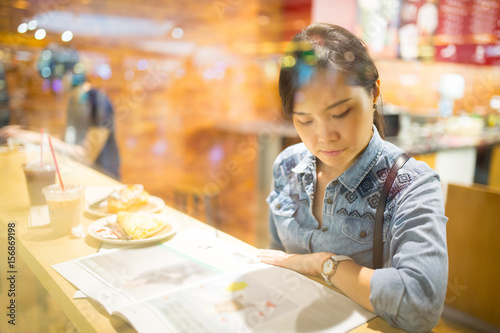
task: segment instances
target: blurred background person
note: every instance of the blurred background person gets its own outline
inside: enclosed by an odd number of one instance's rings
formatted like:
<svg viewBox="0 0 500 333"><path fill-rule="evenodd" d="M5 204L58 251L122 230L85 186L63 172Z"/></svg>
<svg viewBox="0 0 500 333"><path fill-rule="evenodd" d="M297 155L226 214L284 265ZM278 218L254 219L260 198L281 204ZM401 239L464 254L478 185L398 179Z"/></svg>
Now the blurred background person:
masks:
<svg viewBox="0 0 500 333"><path fill-rule="evenodd" d="M114 178L119 179L119 172L120 160L115 137L113 107L110 100L102 91L98 90L86 79L80 84L78 77L74 77L74 86L70 94L67 118L67 124L64 141L52 138L54 148L61 153L81 162L94 167ZM0 136L4 139L11 137L15 138L22 142L40 144L40 134L36 131L27 130L18 125L4 126L0 131Z"/></svg>
<svg viewBox="0 0 500 333"><path fill-rule="evenodd" d="M114 117L113 106L110 100L105 93L95 88L86 77L82 84L78 84L78 77L75 76L74 81L75 85L69 99L67 124L65 136L65 141L70 144L85 145L93 147L86 155L86 159L115 177L119 179L119 170L120 160L117 146L115 138Z"/></svg>

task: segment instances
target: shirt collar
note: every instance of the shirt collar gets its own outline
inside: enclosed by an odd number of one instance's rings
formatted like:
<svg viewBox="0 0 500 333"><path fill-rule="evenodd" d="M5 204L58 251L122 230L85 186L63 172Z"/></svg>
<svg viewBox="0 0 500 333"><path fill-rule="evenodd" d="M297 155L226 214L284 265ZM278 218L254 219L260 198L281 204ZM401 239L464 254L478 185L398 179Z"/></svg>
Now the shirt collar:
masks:
<svg viewBox="0 0 500 333"><path fill-rule="evenodd" d="M302 159L292 170L293 172L298 173L315 172L316 168L316 158L308 149L304 149L307 150Z"/></svg>
<svg viewBox="0 0 500 333"><path fill-rule="evenodd" d="M383 140L380 136L377 128L373 124L373 134L368 145L348 169L337 178L349 191L353 192L374 166L382 153L383 145L382 146Z"/></svg>
<svg viewBox="0 0 500 333"><path fill-rule="evenodd" d="M382 145L383 141L377 129L373 124L373 134L368 145L348 169L337 178L349 191L353 192L376 163L382 152ZM307 149L303 159L291 170L296 173L316 173L316 157Z"/></svg>

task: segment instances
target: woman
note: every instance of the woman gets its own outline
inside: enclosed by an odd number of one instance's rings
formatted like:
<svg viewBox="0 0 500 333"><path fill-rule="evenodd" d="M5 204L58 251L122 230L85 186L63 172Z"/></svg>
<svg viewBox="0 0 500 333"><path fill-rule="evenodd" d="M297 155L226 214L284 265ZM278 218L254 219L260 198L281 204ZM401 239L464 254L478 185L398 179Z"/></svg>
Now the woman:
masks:
<svg viewBox="0 0 500 333"><path fill-rule="evenodd" d="M302 142L284 150L275 160L273 188L267 200L270 207L271 250L259 250L259 256L262 262L295 270L304 274L323 277L357 303L387 320L392 325L410 331L429 331L437 324L443 307L446 290L448 270L444 208L439 176L424 163L411 159L401 168L388 196L384 213L383 238L383 268L374 271L372 258L373 224L382 185L394 161L404 151L382 139L383 131L377 105L381 105L380 82L377 70L363 42L342 27L326 24L314 24L295 36L284 57L280 74L279 85L284 112L293 122Z"/></svg>

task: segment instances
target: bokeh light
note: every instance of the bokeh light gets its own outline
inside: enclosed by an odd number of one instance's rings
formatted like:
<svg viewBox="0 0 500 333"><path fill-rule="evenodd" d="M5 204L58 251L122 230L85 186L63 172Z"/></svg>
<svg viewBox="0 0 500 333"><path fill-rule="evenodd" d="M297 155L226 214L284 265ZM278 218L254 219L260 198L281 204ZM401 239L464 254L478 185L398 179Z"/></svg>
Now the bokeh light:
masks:
<svg viewBox="0 0 500 333"><path fill-rule="evenodd" d="M134 71L132 70L128 70L124 73L124 77L126 81L132 81L134 79L135 75Z"/></svg>
<svg viewBox="0 0 500 333"><path fill-rule="evenodd" d="M60 63L56 65L54 69L54 74L59 77L64 75L65 71L65 66L62 64Z"/></svg>
<svg viewBox="0 0 500 333"><path fill-rule="evenodd" d="M70 31L67 31L63 32L61 36L61 40L64 42L68 42L72 40L73 38L73 33Z"/></svg>
<svg viewBox="0 0 500 333"><path fill-rule="evenodd" d="M24 33L27 32L28 28L28 24L26 23L21 23L18 27L17 31L20 33Z"/></svg>
<svg viewBox="0 0 500 333"><path fill-rule="evenodd" d="M490 106L494 109L500 110L500 96L493 96L490 101Z"/></svg>
<svg viewBox="0 0 500 333"><path fill-rule="evenodd" d="M210 159L212 163L216 163L220 162L224 159L225 155L225 151L224 149L220 144L216 144L209 152L209 159Z"/></svg>
<svg viewBox="0 0 500 333"><path fill-rule="evenodd" d="M141 71L143 71L147 69L149 65L147 60L143 59L142 59L138 61L137 65L137 69Z"/></svg>
<svg viewBox="0 0 500 333"><path fill-rule="evenodd" d="M28 29L29 30L33 30L37 28L38 24L36 20L32 20L30 21L29 21L27 25Z"/></svg>
<svg viewBox="0 0 500 333"><path fill-rule="evenodd" d="M98 74L102 79L107 80L112 77L111 76L112 74L111 69L109 65L105 63L98 65L97 72Z"/></svg>
<svg viewBox="0 0 500 333"><path fill-rule="evenodd" d="M52 82L52 90L55 92L61 92L63 88L63 85L61 80L59 79L54 79Z"/></svg>
<svg viewBox="0 0 500 333"><path fill-rule="evenodd" d="M44 67L41 71L41 73L42 77L46 78L50 77L52 72L50 68L48 67Z"/></svg>
<svg viewBox="0 0 500 333"><path fill-rule="evenodd" d="M221 68L216 68L214 71L213 76L214 74L214 78L220 80L224 78L225 74L225 69Z"/></svg>
<svg viewBox="0 0 500 333"><path fill-rule="evenodd" d="M178 27L177 27L173 29L171 33L172 37L176 39L179 39L183 37L184 33L183 29L182 29Z"/></svg>
<svg viewBox="0 0 500 333"><path fill-rule="evenodd" d="M35 33L35 39L40 40L44 39L46 36L46 31L43 29L38 29Z"/></svg>
<svg viewBox="0 0 500 333"><path fill-rule="evenodd" d="M293 67L295 65L296 61L294 57L289 55L284 57L283 58L282 63L284 67Z"/></svg>
<svg viewBox="0 0 500 333"><path fill-rule="evenodd" d="M82 74L84 72L85 68L84 64L79 62L80 63L75 64L73 68L73 72L76 74Z"/></svg>
<svg viewBox="0 0 500 333"><path fill-rule="evenodd" d="M49 50L45 50L43 51L41 56L43 60L50 60L52 56L52 52Z"/></svg>

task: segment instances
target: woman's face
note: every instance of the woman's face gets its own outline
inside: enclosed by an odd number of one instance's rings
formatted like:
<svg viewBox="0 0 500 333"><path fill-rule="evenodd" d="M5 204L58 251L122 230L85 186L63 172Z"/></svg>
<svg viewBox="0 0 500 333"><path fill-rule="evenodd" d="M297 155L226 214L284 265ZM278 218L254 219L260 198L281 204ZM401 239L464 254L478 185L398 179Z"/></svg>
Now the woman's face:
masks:
<svg viewBox="0 0 500 333"><path fill-rule="evenodd" d="M337 73L322 73L315 76L312 82L299 91L295 96L293 113L292 117L294 125L300 137L309 151L315 155L323 165L318 166L336 178L348 168L369 143L372 135L373 113L373 105L377 100L379 93L379 80L377 80L377 88L371 96L363 87L347 85L343 74Z"/></svg>

